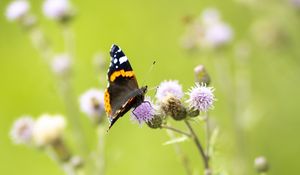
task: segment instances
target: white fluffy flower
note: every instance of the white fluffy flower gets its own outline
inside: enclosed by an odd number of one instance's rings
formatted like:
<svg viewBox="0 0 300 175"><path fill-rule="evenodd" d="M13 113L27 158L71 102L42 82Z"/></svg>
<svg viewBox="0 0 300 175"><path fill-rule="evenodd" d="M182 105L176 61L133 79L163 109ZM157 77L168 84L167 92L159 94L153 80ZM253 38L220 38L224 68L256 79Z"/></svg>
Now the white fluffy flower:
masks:
<svg viewBox="0 0 300 175"><path fill-rule="evenodd" d="M50 144L54 142L61 137L66 126L66 122L63 116L59 115L54 115L44 114L40 116L35 123L33 130L33 136L35 143L39 146L44 146L48 144Z"/></svg>
<svg viewBox="0 0 300 175"><path fill-rule="evenodd" d="M159 101L163 100L166 96L170 95L170 94L178 98L182 98L184 94L182 90L182 86L177 82L179 81L173 80L168 80L170 81L165 81L161 82L158 88L157 87L156 97Z"/></svg>
<svg viewBox="0 0 300 175"><path fill-rule="evenodd" d="M14 142L14 143L19 144L29 144L32 140L32 133L34 125L34 121L31 116L23 116L15 121L11 129L10 134L11 137Z"/></svg>
<svg viewBox="0 0 300 175"><path fill-rule="evenodd" d="M209 26L206 27L206 30L204 34L204 44L205 44L211 47L218 47L223 45L226 44L231 41L233 37L233 33L231 27L228 25L224 23L220 22L209 25Z"/></svg>
<svg viewBox="0 0 300 175"><path fill-rule="evenodd" d="M104 111L104 95L103 91L99 90L95 88L92 88L82 94L79 100L80 102L80 107L81 111L91 118L97 120L95 121L99 121L99 117L101 117Z"/></svg>
<svg viewBox="0 0 300 175"><path fill-rule="evenodd" d="M21 18L27 14L30 8L28 1L24 0L16 0L12 2L8 5L8 6L6 10L6 16L9 21L13 21L21 19Z"/></svg>
<svg viewBox="0 0 300 175"><path fill-rule="evenodd" d="M71 60L69 56L70 55L64 54L60 54L62 55L58 55L53 58L52 65L52 69L54 73L59 74L61 75L66 73L69 72L71 65Z"/></svg>
<svg viewBox="0 0 300 175"><path fill-rule="evenodd" d="M51 19L59 20L65 18L65 17L70 15L71 7L69 1L70 0L45 0L44 4L43 5L43 9L44 15Z"/></svg>

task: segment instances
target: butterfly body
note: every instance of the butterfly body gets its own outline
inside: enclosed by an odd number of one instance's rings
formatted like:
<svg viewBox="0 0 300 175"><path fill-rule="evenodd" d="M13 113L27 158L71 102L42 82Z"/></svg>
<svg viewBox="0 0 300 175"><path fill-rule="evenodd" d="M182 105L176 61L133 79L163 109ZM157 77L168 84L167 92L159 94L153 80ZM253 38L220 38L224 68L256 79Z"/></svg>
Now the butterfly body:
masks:
<svg viewBox="0 0 300 175"><path fill-rule="evenodd" d="M108 82L108 86L105 92L104 98L105 106L105 110L109 118L110 124L109 128L111 128L116 121L121 117L127 113L130 109L135 108L144 102L144 97L147 91L147 86L139 88L135 75L129 62L123 51L116 45L112 45L110 52L111 60L109 69L107 75Z"/></svg>

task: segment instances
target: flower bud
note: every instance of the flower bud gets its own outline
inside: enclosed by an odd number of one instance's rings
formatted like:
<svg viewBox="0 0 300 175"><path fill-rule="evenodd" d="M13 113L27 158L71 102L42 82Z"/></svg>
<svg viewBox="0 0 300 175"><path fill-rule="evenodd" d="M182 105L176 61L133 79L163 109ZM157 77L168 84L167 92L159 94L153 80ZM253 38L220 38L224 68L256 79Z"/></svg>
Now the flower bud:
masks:
<svg viewBox="0 0 300 175"><path fill-rule="evenodd" d="M34 125L34 120L29 116L23 116L14 122L13 126L10 133L12 139L14 143L19 144L30 144L32 141L32 132Z"/></svg>
<svg viewBox="0 0 300 175"><path fill-rule="evenodd" d="M208 85L209 85L211 81L210 77L208 73L203 65L199 65L194 68L195 78L195 82L202 84L202 83Z"/></svg>
<svg viewBox="0 0 300 175"><path fill-rule="evenodd" d="M268 172L269 168L268 162L266 158L264 156L260 156L256 158L254 162L255 169L256 169L258 173L264 173Z"/></svg>
<svg viewBox="0 0 300 175"><path fill-rule="evenodd" d="M160 128L163 122L163 121L162 117L158 115L154 115L154 117L149 121L145 123L149 126L149 127L153 129Z"/></svg>
<svg viewBox="0 0 300 175"><path fill-rule="evenodd" d="M63 162L67 162L71 157L71 155L68 149L61 138L56 139L53 143L52 141L51 145L59 160Z"/></svg>
<svg viewBox="0 0 300 175"><path fill-rule="evenodd" d="M175 120L181 120L186 118L187 112L185 108L182 104L180 100L174 96L172 95L168 95L162 100L161 105L161 109L164 114L169 115Z"/></svg>
<svg viewBox="0 0 300 175"><path fill-rule="evenodd" d="M79 156L74 156L70 159L70 163L72 166L73 167L76 169L77 169L83 166L84 164L84 163L83 159Z"/></svg>
<svg viewBox="0 0 300 175"><path fill-rule="evenodd" d="M199 116L200 112L198 109L197 109L192 108L187 111L187 115L191 117L195 117Z"/></svg>

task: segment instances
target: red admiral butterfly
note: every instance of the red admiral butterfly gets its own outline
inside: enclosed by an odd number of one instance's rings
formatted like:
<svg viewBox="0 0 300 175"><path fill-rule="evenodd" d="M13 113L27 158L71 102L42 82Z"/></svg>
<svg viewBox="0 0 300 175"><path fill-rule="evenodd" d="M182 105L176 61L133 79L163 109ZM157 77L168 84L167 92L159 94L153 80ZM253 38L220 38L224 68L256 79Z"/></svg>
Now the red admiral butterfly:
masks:
<svg viewBox="0 0 300 175"><path fill-rule="evenodd" d="M147 90L147 86L142 86L144 87L139 88L136 78L128 59L120 48L116 45L112 45L110 52L111 60L107 75L108 81L108 86L104 94L105 110L109 118L110 122L109 130L113 126L116 121L125 114L132 108L135 108L144 102L144 97Z"/></svg>

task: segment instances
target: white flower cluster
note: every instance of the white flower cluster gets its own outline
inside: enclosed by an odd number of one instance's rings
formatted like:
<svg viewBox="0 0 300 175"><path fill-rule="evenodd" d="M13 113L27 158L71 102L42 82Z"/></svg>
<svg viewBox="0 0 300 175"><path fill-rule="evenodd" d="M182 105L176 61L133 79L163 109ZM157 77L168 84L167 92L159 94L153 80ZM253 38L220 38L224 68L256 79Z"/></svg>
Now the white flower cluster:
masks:
<svg viewBox="0 0 300 175"><path fill-rule="evenodd" d="M61 115L57 115L43 114L35 121L32 117L28 116L25 116L21 117L15 121L11 130L11 137L13 141L17 144L26 144L30 145L32 144L38 146L45 146L49 144L51 144L62 137L63 132L66 126L66 122L63 116Z"/></svg>
<svg viewBox="0 0 300 175"><path fill-rule="evenodd" d="M86 114L89 118L95 122L99 122L102 118L104 113L104 95L103 91L99 90L95 88L91 88L82 94L79 99L80 107L81 111Z"/></svg>
<svg viewBox="0 0 300 175"><path fill-rule="evenodd" d="M13 21L20 20L29 12L30 6L28 2L29 1L23 0L14 0L16 1L12 1L8 6L6 10L6 16L9 21Z"/></svg>
<svg viewBox="0 0 300 175"><path fill-rule="evenodd" d="M67 54L58 54L60 55L56 55L53 59L52 64L52 70L55 74L59 75L63 75L68 73L70 71L71 65L71 59L69 55Z"/></svg>
<svg viewBox="0 0 300 175"><path fill-rule="evenodd" d="M43 11L44 15L50 19L61 21L68 19L73 15L73 9L69 1L70 0L45 0L43 6ZM30 7L30 3L26 0L14 0L7 6L5 15L9 21L19 21L24 19L26 20L25 16L29 13Z"/></svg>
<svg viewBox="0 0 300 175"><path fill-rule="evenodd" d="M219 13L216 9L210 8L205 10L204 10L202 14L199 19L196 19L188 29L183 39L183 47L189 49L194 48L198 46L201 48L217 48L222 46L225 45L231 41L233 37L233 33L232 29L227 23L223 22Z"/></svg>
<svg viewBox="0 0 300 175"><path fill-rule="evenodd" d="M43 7L43 11L45 16L51 19L58 20L60 20L69 16L70 16L71 10L71 6L69 0L45 0Z"/></svg>

